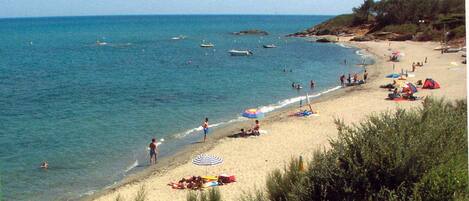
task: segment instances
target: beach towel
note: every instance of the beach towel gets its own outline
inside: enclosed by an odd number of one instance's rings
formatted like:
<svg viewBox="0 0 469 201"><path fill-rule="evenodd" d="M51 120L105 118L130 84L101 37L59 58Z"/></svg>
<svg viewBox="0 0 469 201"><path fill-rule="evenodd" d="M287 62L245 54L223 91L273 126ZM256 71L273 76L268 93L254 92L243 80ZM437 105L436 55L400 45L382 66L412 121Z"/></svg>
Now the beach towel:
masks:
<svg viewBox="0 0 469 201"><path fill-rule="evenodd" d="M269 133L265 130L259 130L259 134L266 134Z"/></svg>

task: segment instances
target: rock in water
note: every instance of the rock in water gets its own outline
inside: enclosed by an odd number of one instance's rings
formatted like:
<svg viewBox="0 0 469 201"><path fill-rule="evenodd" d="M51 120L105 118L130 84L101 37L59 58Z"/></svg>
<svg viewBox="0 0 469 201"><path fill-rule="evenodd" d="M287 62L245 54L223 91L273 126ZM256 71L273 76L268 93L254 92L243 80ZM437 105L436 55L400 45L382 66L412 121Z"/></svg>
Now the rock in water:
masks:
<svg viewBox="0 0 469 201"><path fill-rule="evenodd" d="M232 34L239 35L268 35L268 32L260 30L253 29L251 30L245 30L237 32L235 32Z"/></svg>

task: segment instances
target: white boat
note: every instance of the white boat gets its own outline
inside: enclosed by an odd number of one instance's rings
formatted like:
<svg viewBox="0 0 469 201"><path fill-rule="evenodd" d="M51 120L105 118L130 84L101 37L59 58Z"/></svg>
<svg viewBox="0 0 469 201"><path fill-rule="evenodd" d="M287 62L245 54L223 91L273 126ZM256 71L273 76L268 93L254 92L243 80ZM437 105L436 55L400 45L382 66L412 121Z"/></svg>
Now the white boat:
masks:
<svg viewBox="0 0 469 201"><path fill-rule="evenodd" d="M436 47L433 49L439 51L444 50L449 48L449 46L439 46L437 47Z"/></svg>
<svg viewBox="0 0 469 201"><path fill-rule="evenodd" d="M251 51L247 50L230 50L229 52L231 56L248 56L254 54Z"/></svg>
<svg viewBox="0 0 469 201"><path fill-rule="evenodd" d="M187 37L183 35L180 35L176 37L173 37L170 39L175 40L179 40L184 39Z"/></svg>
<svg viewBox="0 0 469 201"><path fill-rule="evenodd" d="M444 52L449 53L456 53L462 50L460 49L462 48L448 48L444 50Z"/></svg>
<svg viewBox="0 0 469 201"><path fill-rule="evenodd" d="M107 43L106 42L102 42L98 40L96 41L96 45L101 46L107 45Z"/></svg>
<svg viewBox="0 0 469 201"><path fill-rule="evenodd" d="M214 46L214 44L210 43L204 43L200 44L200 47L207 48L215 47Z"/></svg>
<svg viewBox="0 0 469 201"><path fill-rule="evenodd" d="M267 45L263 45L264 48L274 48L278 47L274 44L271 44Z"/></svg>

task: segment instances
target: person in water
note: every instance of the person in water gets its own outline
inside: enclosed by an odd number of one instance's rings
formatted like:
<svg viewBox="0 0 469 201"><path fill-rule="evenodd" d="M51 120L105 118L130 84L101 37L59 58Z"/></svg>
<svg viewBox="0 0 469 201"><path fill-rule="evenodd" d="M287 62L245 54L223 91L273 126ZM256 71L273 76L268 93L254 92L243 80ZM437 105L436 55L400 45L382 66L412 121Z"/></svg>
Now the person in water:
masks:
<svg viewBox="0 0 469 201"><path fill-rule="evenodd" d="M351 84L352 78L351 80L351 75L349 72L347 80L349 85Z"/></svg>
<svg viewBox="0 0 469 201"><path fill-rule="evenodd" d="M346 85L345 84L345 75L344 74L340 76L341 87L342 86Z"/></svg>
<svg viewBox="0 0 469 201"><path fill-rule="evenodd" d="M157 156L157 148L156 139L154 138L150 141L153 141L149 144L150 160L150 165L152 164L156 164Z"/></svg>
<svg viewBox="0 0 469 201"><path fill-rule="evenodd" d="M203 142L207 141L206 140L206 137L208 133L209 124L208 123L208 118L205 118L205 120L202 124L202 126L204 133L204 137Z"/></svg>
<svg viewBox="0 0 469 201"><path fill-rule="evenodd" d="M45 161L43 163L42 161L40 168L44 169L48 169L48 163L49 162Z"/></svg>
<svg viewBox="0 0 469 201"><path fill-rule="evenodd" d="M310 86L313 90L315 86L315 84L314 80L311 80L310 82Z"/></svg>

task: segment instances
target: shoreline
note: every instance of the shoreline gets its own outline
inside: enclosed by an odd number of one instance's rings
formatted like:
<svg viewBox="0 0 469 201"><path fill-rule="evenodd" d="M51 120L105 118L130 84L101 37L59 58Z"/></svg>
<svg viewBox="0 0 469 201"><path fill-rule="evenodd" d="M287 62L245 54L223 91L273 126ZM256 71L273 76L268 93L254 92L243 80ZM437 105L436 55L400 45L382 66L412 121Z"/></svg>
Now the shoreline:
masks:
<svg viewBox="0 0 469 201"><path fill-rule="evenodd" d="M233 158L248 161L251 165L260 170L245 169L238 164L233 164L226 168L216 167L215 169L234 174L238 177L239 182L221 187L222 195L230 200L236 197L230 190L240 192L241 185L263 186L265 178L271 170L279 167L288 162L288 158L276 158L276 154L294 157L302 155L306 158L310 157L313 150L323 149L327 148L329 139L334 138L337 133L332 120L337 118L344 119L347 124L352 123L376 112L403 107L414 107L418 105L418 101L400 104L392 102L384 102L380 96L388 93L377 88L384 80L384 76L389 69L384 68L387 64L386 58L383 52L387 45L388 41L359 43L355 42L343 42L348 46L352 46L364 50L374 56L375 64L368 66L370 81L365 85L345 88L328 93L313 100L313 108L320 107L325 108L326 114L320 109L321 117L304 119L288 117L288 114L299 109L291 105L271 112L262 122L263 126L270 128L268 132L280 130L277 132L256 138L228 140L226 136L250 124L250 121L237 122L223 127L217 128L217 132L213 133L208 143L200 143L186 147L173 155L163 159L156 165L133 175L125 177L122 181L115 185L83 198L80 200L113 200L118 193L128 198L132 197L140 185L152 184L149 191L154 194L169 193L169 195L160 195L164 198L175 196L180 200L185 198L186 190L174 190L164 184L188 175L184 172L197 172L197 167L190 166L190 159L194 154L202 152L212 152L219 153L231 148L225 155L229 155ZM265 156L242 156L229 152L236 150L235 146L242 146L246 149L251 149L262 155L266 148L277 148L285 149L289 153L265 153ZM409 46L409 50L413 48L426 48L434 43L395 42L399 49L403 46ZM290 143L285 143L284 139L277 139L284 137L285 126L288 130L306 134L298 137L302 142L287 137ZM307 130L312 126L308 123L316 123L318 128L324 128L319 131L312 131L318 136L311 136ZM361 105L349 110L347 103ZM313 144L305 143L305 140L315 139ZM398 65L406 63L407 68L410 60L406 59ZM436 94L432 91L426 94L439 96L439 90ZM266 158L266 164L262 163L261 158ZM304 150L293 146L304 146ZM254 145L264 148L250 148ZM446 87L454 83L445 83ZM439 69L431 69L433 73ZM464 89L463 97L467 97ZM421 57L422 52L416 51ZM447 94L454 94L453 90ZM368 103L371 108L366 108ZM460 92L460 88L454 91ZM447 93L442 93L444 97ZM244 170L236 171L243 168Z"/></svg>
<svg viewBox="0 0 469 201"><path fill-rule="evenodd" d="M219 141L235 133L238 133L240 128L247 128L252 126L252 119L247 119L247 120L232 122L226 122L225 124L216 127L208 139L207 143L200 143L196 142L186 145L181 149L170 155L165 156L158 160L159 162L153 166L147 167L137 172L127 175L120 180L114 183L96 191L89 195L85 194L75 200L84 201L91 201L115 191L120 187L137 183L149 176L156 175L156 176L165 174L170 169L189 162L192 158L192 156L211 150L217 145ZM319 96L310 99L314 104L328 101L328 100L344 96L349 92L356 90L355 88L361 86L349 87L342 87L335 90L332 90L333 89L340 86L336 86L317 93ZM300 108L295 104L299 102L297 101L269 112L261 121L263 124L268 123L275 123L273 122L289 117L283 114L295 111L295 112ZM374 68L374 66L379 60L376 55L356 45L345 42L348 47L343 46L339 43L335 44L345 48L354 48L359 49L356 51L365 51L367 54L357 54L357 56L362 57L365 55L370 56L375 60L375 64L369 66L374 69L369 74L368 83L372 82L378 75ZM333 91L327 93L323 93L329 90ZM295 96L289 99L297 98ZM362 71L359 72L361 75Z"/></svg>

